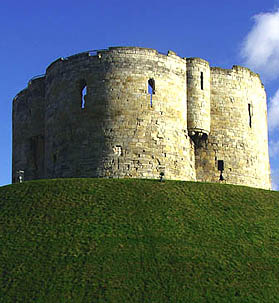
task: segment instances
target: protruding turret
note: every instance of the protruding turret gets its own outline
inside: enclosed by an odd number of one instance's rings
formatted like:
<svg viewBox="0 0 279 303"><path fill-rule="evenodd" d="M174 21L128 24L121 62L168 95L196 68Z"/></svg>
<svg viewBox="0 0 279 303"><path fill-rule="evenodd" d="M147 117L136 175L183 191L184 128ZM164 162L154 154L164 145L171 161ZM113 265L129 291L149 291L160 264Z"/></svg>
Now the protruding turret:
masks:
<svg viewBox="0 0 279 303"><path fill-rule="evenodd" d="M210 131L210 70L209 63L203 59L197 58L187 58L187 113L187 122L189 135L193 138L207 138Z"/></svg>

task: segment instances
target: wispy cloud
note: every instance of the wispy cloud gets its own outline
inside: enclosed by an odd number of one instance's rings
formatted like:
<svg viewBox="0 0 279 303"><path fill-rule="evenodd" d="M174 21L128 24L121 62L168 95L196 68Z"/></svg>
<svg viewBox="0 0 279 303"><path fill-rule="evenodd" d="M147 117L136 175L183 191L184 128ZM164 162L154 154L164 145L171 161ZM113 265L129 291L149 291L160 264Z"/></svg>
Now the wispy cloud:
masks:
<svg viewBox="0 0 279 303"><path fill-rule="evenodd" d="M243 64L251 69L256 72L260 73L264 80L271 80L276 79L279 75L279 9L273 12L261 13L253 16L254 23L252 28L244 40L242 44L241 51L241 56L244 60Z"/></svg>
<svg viewBox="0 0 279 303"><path fill-rule="evenodd" d="M250 68L254 71L260 74L261 78L265 81L279 79L279 9L273 10L275 11L262 13L253 16L253 26L243 41L241 47L240 54L243 60L242 64ZM268 124L269 136L271 139L269 142L269 154L274 166L278 163L279 151L279 140L278 136L279 130L279 88L271 99L269 99L268 106ZM279 169L274 167L271 171L272 183L272 188L275 190L279 190Z"/></svg>

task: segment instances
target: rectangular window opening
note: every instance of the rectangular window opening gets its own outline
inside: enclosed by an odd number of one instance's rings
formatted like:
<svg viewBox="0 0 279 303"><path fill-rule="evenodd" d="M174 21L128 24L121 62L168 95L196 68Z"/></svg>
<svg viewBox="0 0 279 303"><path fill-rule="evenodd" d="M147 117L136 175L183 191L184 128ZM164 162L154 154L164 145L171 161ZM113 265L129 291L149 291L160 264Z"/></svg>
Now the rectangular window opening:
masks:
<svg viewBox="0 0 279 303"><path fill-rule="evenodd" d="M201 84L201 90L205 89L204 88L204 86L203 79L204 81L203 77L203 73L202 71L200 76Z"/></svg>
<svg viewBox="0 0 279 303"><path fill-rule="evenodd" d="M224 166L224 161L222 160L218 160L218 169L220 172L220 174L219 181L223 181L225 180L223 176Z"/></svg>
<svg viewBox="0 0 279 303"><path fill-rule="evenodd" d="M87 85L84 85L86 86L82 89L82 93L81 108L84 109L85 107L85 103L87 92Z"/></svg>
<svg viewBox="0 0 279 303"><path fill-rule="evenodd" d="M224 161L222 160L218 160L218 170L222 172L223 170L224 172Z"/></svg>
<svg viewBox="0 0 279 303"><path fill-rule="evenodd" d="M155 80L152 78L148 80L148 94L150 94L150 105L152 108L152 97L155 93Z"/></svg>
<svg viewBox="0 0 279 303"><path fill-rule="evenodd" d="M251 108L251 104L248 104L248 108L249 118L249 126L251 129L252 125L252 115Z"/></svg>

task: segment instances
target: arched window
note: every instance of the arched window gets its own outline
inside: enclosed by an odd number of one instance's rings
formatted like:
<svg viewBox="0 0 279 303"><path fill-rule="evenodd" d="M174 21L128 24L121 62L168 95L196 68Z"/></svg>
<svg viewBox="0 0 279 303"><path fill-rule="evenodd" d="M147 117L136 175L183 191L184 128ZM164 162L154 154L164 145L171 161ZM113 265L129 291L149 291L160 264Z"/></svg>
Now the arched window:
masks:
<svg viewBox="0 0 279 303"><path fill-rule="evenodd" d="M155 93L155 80L152 78L151 77L148 81L148 92L150 95L150 104L152 108L152 95L156 94Z"/></svg>

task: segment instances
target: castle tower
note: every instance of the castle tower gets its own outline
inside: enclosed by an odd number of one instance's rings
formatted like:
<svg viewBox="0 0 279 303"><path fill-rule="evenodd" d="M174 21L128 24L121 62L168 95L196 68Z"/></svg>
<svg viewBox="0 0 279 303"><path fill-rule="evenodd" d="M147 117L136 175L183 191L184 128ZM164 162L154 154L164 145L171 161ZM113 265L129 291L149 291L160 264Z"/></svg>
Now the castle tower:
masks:
<svg viewBox="0 0 279 303"><path fill-rule="evenodd" d="M208 62L199 58L181 58L171 51L166 55L152 49L133 47L112 47L106 50L90 51L64 58L60 58L49 65L45 75L31 79L27 88L18 93L13 102L13 182L16 182L17 171L24 171L25 180L44 178L82 177L135 178L159 178L163 172L166 179L206 181L245 185L267 189L271 188L268 148L266 94L259 76L246 68L235 66L231 69L223 69L209 66Z"/></svg>
<svg viewBox="0 0 279 303"><path fill-rule="evenodd" d="M108 50L92 53L84 53L56 61L47 68L46 77L46 100L45 123L46 140L45 155L46 178L65 177L123 177L158 178L162 172L167 179L195 180L194 155L193 147L187 134L187 109L186 105L185 60L170 52L166 55L160 54L156 51L151 49L128 47L113 47ZM86 97L84 92L86 88Z"/></svg>
<svg viewBox="0 0 279 303"><path fill-rule="evenodd" d="M206 139L210 131L210 70L209 63L203 59L197 58L187 58L186 62L187 76L187 115L188 131L193 140L197 143L197 140L202 138Z"/></svg>
<svg viewBox="0 0 279 303"><path fill-rule="evenodd" d="M224 69L215 67L211 67L211 130L207 140L203 142L195 151L197 181L219 182L220 178L220 167L223 168L222 177L225 179L221 182L271 189L268 147L267 116L266 95L265 91L258 74L253 73L247 68L236 66L231 69Z"/></svg>

